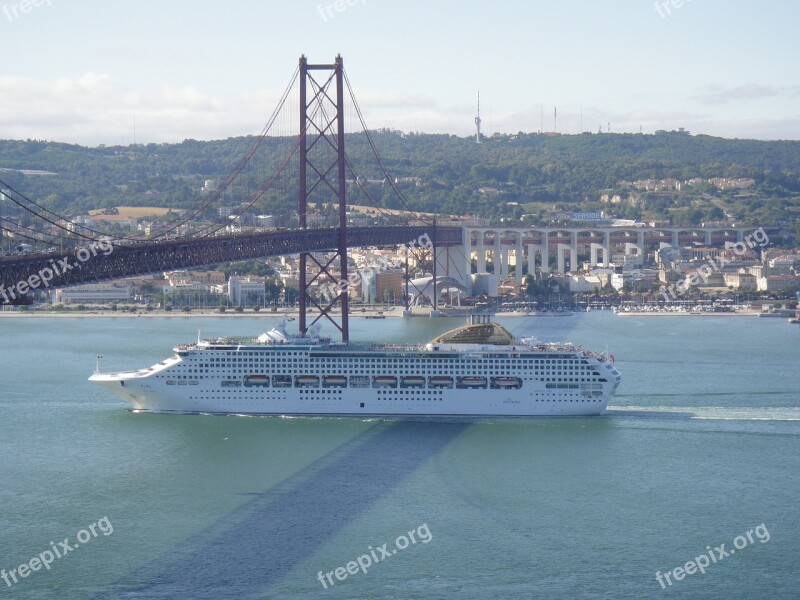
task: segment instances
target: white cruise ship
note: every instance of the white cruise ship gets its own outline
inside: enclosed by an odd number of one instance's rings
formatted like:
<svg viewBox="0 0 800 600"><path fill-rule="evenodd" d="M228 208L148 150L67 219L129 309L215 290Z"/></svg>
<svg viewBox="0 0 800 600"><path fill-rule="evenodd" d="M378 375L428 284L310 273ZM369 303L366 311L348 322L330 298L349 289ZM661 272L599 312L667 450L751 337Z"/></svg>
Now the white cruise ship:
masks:
<svg viewBox="0 0 800 600"><path fill-rule="evenodd" d="M114 373L94 373L89 379L131 404L134 410L154 412L275 415L492 417L596 415L602 413L621 380L612 356L591 352L571 344L539 343L532 339L516 339L498 323L484 322L459 327L422 345L342 343L319 337L317 330L304 336L289 336L281 325L255 339L231 338L204 340L175 347L175 355L146 369Z"/></svg>

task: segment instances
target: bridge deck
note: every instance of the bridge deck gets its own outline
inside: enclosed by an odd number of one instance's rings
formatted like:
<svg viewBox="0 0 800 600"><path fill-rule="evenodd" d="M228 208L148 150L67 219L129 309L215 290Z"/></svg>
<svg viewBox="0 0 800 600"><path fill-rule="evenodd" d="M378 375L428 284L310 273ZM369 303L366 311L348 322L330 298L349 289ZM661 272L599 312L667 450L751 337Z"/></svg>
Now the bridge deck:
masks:
<svg viewBox="0 0 800 600"><path fill-rule="evenodd" d="M115 245L88 253L85 248L65 253L0 258L0 303L14 301L8 296L21 296L30 288L55 288L243 260L308 252L336 251L338 244L338 228L326 229L287 230L263 233L218 236L211 238L188 239ZM347 230L348 247L381 247L417 243L426 234L438 247L462 244L462 228L431 226L353 227Z"/></svg>

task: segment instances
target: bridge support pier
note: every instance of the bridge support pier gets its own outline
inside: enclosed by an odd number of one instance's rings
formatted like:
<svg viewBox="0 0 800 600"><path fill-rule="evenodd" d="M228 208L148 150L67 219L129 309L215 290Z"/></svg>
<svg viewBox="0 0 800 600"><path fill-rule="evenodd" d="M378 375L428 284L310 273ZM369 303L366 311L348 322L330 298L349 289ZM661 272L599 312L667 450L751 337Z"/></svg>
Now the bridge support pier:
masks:
<svg viewBox="0 0 800 600"><path fill-rule="evenodd" d="M557 258L558 266L558 272L562 274L567 273L565 263L565 253L569 251L570 270L574 271L577 270L577 249L573 248L571 244L558 244L557 248L558 252Z"/></svg>
<svg viewBox="0 0 800 600"><path fill-rule="evenodd" d="M609 261L609 253L607 248L600 244L591 243L590 248L590 265L593 267L600 265L607 268ZM598 261L598 253L600 252L602 257L602 261Z"/></svg>
<svg viewBox="0 0 800 600"><path fill-rule="evenodd" d="M523 267L524 263L523 252L523 245L522 234L517 233L517 236L515 248L515 279L516 283L521 283L523 278Z"/></svg>
<svg viewBox="0 0 800 600"><path fill-rule="evenodd" d="M477 259L476 263L477 273L486 273L486 251L484 239L484 230L478 230L477 249Z"/></svg>

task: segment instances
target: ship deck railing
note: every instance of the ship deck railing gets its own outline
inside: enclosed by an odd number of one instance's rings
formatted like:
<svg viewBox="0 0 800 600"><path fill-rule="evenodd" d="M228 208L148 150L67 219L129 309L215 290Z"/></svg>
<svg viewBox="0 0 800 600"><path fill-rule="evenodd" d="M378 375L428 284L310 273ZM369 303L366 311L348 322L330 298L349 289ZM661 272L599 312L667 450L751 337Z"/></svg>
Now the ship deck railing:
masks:
<svg viewBox="0 0 800 600"><path fill-rule="evenodd" d="M125 371L107 372L96 372L95 375L98 375L110 377L143 377L148 375L153 371L152 367L142 369Z"/></svg>

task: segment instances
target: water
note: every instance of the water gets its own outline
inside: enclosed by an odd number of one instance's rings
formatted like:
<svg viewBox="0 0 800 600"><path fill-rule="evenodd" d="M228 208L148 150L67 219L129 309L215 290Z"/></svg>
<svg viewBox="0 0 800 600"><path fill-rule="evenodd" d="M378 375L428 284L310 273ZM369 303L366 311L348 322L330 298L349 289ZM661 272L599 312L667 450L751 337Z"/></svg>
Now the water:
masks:
<svg viewBox="0 0 800 600"><path fill-rule="evenodd" d="M374 420L147 415L128 412L123 404L86 381L100 352L106 369L147 366L169 355L174 344L204 335L248 335L268 328L269 319L221 318L0 319L4 348L0 362L0 568L10 571L66 540L71 547L80 531L84 544L40 569L8 587L0 578L0 599L113 598L647 598L795 598L800 541L798 510L800 438L800 328L777 319L662 317L617 317L605 311L569 317L497 319L519 335L535 335L543 341L570 341L614 353L624 379L606 417L567 419L489 420L469 423ZM352 320L352 339L420 341L460 324L461 320ZM727 557L662 589L656 577L711 551L724 543Z"/></svg>

